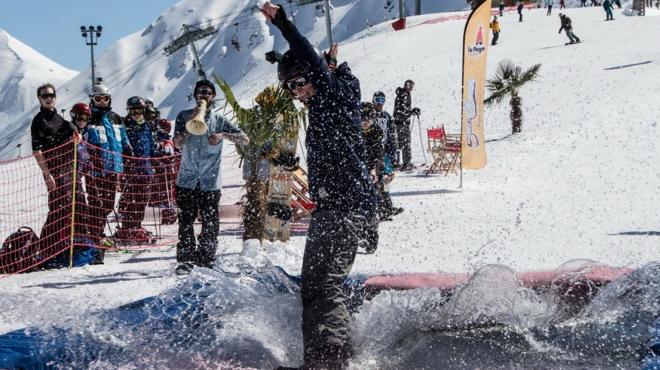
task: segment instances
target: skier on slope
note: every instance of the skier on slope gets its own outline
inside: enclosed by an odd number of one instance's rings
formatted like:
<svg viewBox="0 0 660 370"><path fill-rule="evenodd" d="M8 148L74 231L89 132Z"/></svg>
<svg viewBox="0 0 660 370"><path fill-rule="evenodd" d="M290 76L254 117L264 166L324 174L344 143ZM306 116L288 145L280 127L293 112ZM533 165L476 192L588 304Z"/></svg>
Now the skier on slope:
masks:
<svg viewBox="0 0 660 370"><path fill-rule="evenodd" d="M393 115L397 134L398 142L402 155L402 162L400 168L403 170L411 170L415 167L412 163L411 146L411 116L420 114L419 108L411 108L411 92L416 84L411 80L406 80L403 87L397 87ZM398 157L394 167L399 167Z"/></svg>
<svg viewBox="0 0 660 370"><path fill-rule="evenodd" d="M613 8L612 3L608 0L604 0L602 5L606 13L606 21L614 19L612 10Z"/></svg>
<svg viewBox="0 0 660 370"><path fill-rule="evenodd" d="M349 332L350 316L345 303L346 299L342 286L351 269L359 243L377 243L376 209L377 197L365 164L365 148L360 126L360 81L352 74L347 64L343 63L331 72L324 56L319 54L287 18L283 8L266 1L260 10L280 31L291 47L278 62L278 79L294 96L309 108L309 126L306 139L308 162L310 193L316 205L309 227L303 260L301 292L303 311L302 324L305 368L345 368L352 351Z"/></svg>
<svg viewBox="0 0 660 370"><path fill-rule="evenodd" d="M560 20L561 22L561 26L559 30L560 34L562 30L565 30L568 37L570 41L566 44L580 43L580 39L573 33L572 28L572 22L570 18L566 15L561 13L559 13Z"/></svg>

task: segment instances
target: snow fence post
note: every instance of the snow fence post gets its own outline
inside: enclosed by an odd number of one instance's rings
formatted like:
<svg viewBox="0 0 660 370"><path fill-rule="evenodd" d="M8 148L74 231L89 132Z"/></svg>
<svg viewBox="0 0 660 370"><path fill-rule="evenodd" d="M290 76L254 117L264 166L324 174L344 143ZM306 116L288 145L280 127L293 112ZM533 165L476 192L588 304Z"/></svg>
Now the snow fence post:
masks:
<svg viewBox="0 0 660 370"><path fill-rule="evenodd" d="M71 231L70 240L69 267L70 270L73 266L73 263L75 226L75 207L76 201L77 165L77 154L78 145L76 137L74 133L74 137L72 141L73 145L73 174L72 195L71 224L70 233Z"/></svg>

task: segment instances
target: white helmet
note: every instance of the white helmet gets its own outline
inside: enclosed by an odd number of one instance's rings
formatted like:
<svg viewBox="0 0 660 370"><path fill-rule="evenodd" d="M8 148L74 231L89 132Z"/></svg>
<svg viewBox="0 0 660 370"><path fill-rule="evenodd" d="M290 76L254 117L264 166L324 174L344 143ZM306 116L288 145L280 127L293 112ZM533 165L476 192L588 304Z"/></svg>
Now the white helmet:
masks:
<svg viewBox="0 0 660 370"><path fill-rule="evenodd" d="M100 84L94 84L92 88L90 93L89 96L92 97L96 95L106 95L110 96L111 95L109 90L106 85Z"/></svg>

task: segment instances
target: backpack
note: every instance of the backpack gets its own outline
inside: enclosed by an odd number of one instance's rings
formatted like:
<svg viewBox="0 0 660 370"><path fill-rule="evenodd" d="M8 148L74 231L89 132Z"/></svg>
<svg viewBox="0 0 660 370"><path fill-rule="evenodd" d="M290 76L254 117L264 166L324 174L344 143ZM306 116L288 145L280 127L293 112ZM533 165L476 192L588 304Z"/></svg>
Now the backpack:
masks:
<svg viewBox="0 0 660 370"><path fill-rule="evenodd" d="M22 226L18 230L7 237L0 248L0 273L10 274L20 271L30 266L35 259L32 252L32 247L39 239L37 235L30 227Z"/></svg>

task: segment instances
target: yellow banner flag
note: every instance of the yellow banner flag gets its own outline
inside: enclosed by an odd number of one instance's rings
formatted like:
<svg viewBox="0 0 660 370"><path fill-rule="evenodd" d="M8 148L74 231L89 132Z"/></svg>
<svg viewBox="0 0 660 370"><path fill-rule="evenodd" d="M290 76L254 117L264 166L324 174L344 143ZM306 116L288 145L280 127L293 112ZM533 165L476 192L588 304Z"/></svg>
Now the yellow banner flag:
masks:
<svg viewBox="0 0 660 370"><path fill-rule="evenodd" d="M471 169L480 169L486 165L485 141L483 127L483 105L486 74L487 53L490 31L489 26L491 11L491 0L484 0L472 12L467 21L464 32L463 65L463 92L461 138L462 142L461 149L461 158L462 168Z"/></svg>

